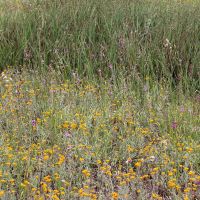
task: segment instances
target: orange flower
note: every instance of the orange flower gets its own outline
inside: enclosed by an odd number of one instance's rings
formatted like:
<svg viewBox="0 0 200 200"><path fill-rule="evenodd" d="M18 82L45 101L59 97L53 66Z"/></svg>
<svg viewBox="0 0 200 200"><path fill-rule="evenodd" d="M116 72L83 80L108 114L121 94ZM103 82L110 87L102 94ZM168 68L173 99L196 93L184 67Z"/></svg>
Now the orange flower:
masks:
<svg viewBox="0 0 200 200"><path fill-rule="evenodd" d="M113 192L112 194L112 198L115 200L118 199L119 196L117 192Z"/></svg>

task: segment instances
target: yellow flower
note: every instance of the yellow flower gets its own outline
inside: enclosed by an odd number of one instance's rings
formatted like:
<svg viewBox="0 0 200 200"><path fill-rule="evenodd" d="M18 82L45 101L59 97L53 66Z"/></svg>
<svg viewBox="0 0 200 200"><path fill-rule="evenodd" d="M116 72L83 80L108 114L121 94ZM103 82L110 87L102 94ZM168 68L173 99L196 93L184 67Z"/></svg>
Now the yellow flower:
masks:
<svg viewBox="0 0 200 200"><path fill-rule="evenodd" d="M89 170L85 169L83 170L82 171L82 172L84 176L89 177L90 175L90 174Z"/></svg>
<svg viewBox="0 0 200 200"><path fill-rule="evenodd" d="M20 184L22 188L23 187L26 187L31 184L26 180L24 180L23 183Z"/></svg>
<svg viewBox="0 0 200 200"><path fill-rule="evenodd" d="M67 121L65 121L62 126L64 127L62 128L67 128L65 129L69 128L69 122Z"/></svg>
<svg viewBox="0 0 200 200"><path fill-rule="evenodd" d="M143 180L148 178L150 176L147 174L142 176L141 175L140 179Z"/></svg>
<svg viewBox="0 0 200 200"><path fill-rule="evenodd" d="M137 193L141 193L141 190L139 189L136 190Z"/></svg>
<svg viewBox="0 0 200 200"><path fill-rule="evenodd" d="M97 160L97 164L100 164L98 165L102 164L101 160Z"/></svg>
<svg viewBox="0 0 200 200"><path fill-rule="evenodd" d="M127 148L127 149L129 153L133 152L134 151L134 147L133 149L129 144Z"/></svg>
<svg viewBox="0 0 200 200"><path fill-rule="evenodd" d="M184 191L184 193L187 193L191 191L191 188L187 187L189 188L185 188Z"/></svg>
<svg viewBox="0 0 200 200"><path fill-rule="evenodd" d="M37 123L40 124L41 123L41 119L40 118L36 118Z"/></svg>
<svg viewBox="0 0 200 200"><path fill-rule="evenodd" d="M173 172L171 171L169 171L168 174L168 176L173 176Z"/></svg>
<svg viewBox="0 0 200 200"><path fill-rule="evenodd" d="M55 193L52 197L53 200L60 200L58 196L57 196Z"/></svg>
<svg viewBox="0 0 200 200"><path fill-rule="evenodd" d="M185 167L184 170L187 171L190 169L187 167Z"/></svg>
<svg viewBox="0 0 200 200"><path fill-rule="evenodd" d="M72 129L77 129L78 125L76 123L72 122L70 126Z"/></svg>
<svg viewBox="0 0 200 200"><path fill-rule="evenodd" d="M142 128L141 131L142 135L143 133L144 135L149 133L149 129L147 128Z"/></svg>
<svg viewBox="0 0 200 200"><path fill-rule="evenodd" d="M85 130L83 131L87 130L86 125L87 124L83 123L82 124L81 123L79 127L81 130Z"/></svg>
<svg viewBox="0 0 200 200"><path fill-rule="evenodd" d="M140 167L141 166L141 162L137 162L133 165L136 167Z"/></svg>
<svg viewBox="0 0 200 200"><path fill-rule="evenodd" d="M24 183L25 185L29 185L31 183L29 181L25 180L24 179Z"/></svg>
<svg viewBox="0 0 200 200"><path fill-rule="evenodd" d="M178 192L181 188L181 186L180 185L176 185L176 189Z"/></svg>
<svg viewBox="0 0 200 200"><path fill-rule="evenodd" d="M57 173L54 174L55 180L59 180L60 179L60 175Z"/></svg>
<svg viewBox="0 0 200 200"><path fill-rule="evenodd" d="M44 193L47 193L48 189L47 184L43 182L42 181L41 185Z"/></svg>
<svg viewBox="0 0 200 200"><path fill-rule="evenodd" d="M187 146L186 151L190 153L194 150L192 148L188 148Z"/></svg>
<svg viewBox="0 0 200 200"><path fill-rule="evenodd" d="M51 178L49 174L47 177L46 175L43 179L44 181L48 183L51 182Z"/></svg>
<svg viewBox="0 0 200 200"><path fill-rule="evenodd" d="M79 161L82 162L84 161L84 158L79 158Z"/></svg>
<svg viewBox="0 0 200 200"><path fill-rule="evenodd" d="M112 198L115 200L118 199L119 196L117 192L113 192L112 194Z"/></svg>
<svg viewBox="0 0 200 200"><path fill-rule="evenodd" d="M5 195L5 191L3 190L1 190L0 193L0 197L3 197Z"/></svg>
<svg viewBox="0 0 200 200"><path fill-rule="evenodd" d="M31 191L34 192L38 190L36 188L32 188Z"/></svg>
<svg viewBox="0 0 200 200"><path fill-rule="evenodd" d="M194 171L190 171L189 170L188 175L193 176L195 175L195 172Z"/></svg>
<svg viewBox="0 0 200 200"><path fill-rule="evenodd" d="M162 200L162 197L155 193L152 193L152 197L153 199Z"/></svg>
<svg viewBox="0 0 200 200"><path fill-rule="evenodd" d="M49 158L48 154L44 154L43 158L45 161L49 159Z"/></svg>
<svg viewBox="0 0 200 200"><path fill-rule="evenodd" d="M169 180L167 184L169 188L175 188L176 187L176 183L175 179L171 179L173 180Z"/></svg>
<svg viewBox="0 0 200 200"><path fill-rule="evenodd" d="M189 200L189 198L186 194L186 196L184 196L184 200Z"/></svg>
<svg viewBox="0 0 200 200"><path fill-rule="evenodd" d="M59 154L59 158L57 163L55 163L59 165L63 164L63 163L65 160L65 156L61 154Z"/></svg>
<svg viewBox="0 0 200 200"><path fill-rule="evenodd" d="M78 190L79 196L83 196L84 191L83 188L82 188Z"/></svg>

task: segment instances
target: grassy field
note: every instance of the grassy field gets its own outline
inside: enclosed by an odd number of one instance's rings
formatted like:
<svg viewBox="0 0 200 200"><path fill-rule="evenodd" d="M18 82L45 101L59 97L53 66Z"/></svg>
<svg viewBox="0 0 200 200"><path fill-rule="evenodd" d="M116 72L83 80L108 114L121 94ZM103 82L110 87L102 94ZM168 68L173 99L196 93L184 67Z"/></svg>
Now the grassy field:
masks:
<svg viewBox="0 0 200 200"><path fill-rule="evenodd" d="M178 0L165 1L161 0L53 0L26 0L0 0L0 167L0 199L5 200L118 200L195 200L200 199L200 116L199 72L200 54L200 28L199 13L200 5L198 1Z"/></svg>

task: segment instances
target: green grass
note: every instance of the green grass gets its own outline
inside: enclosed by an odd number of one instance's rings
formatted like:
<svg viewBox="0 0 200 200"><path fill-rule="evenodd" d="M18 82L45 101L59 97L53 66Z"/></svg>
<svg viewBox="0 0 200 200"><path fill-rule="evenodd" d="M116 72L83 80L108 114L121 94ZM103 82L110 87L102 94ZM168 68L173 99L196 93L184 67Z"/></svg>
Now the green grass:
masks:
<svg viewBox="0 0 200 200"><path fill-rule="evenodd" d="M135 199L142 200L150 199L165 200L173 199L182 200L193 200L200 199L200 141L199 76L200 48L199 44L200 36L199 5L198 1L130 0L126 1L118 0L36 0L32 1L10 0L5 1L0 0L0 165L0 199L5 200L69 200L73 199L90 200L131 200Z"/></svg>
<svg viewBox="0 0 200 200"><path fill-rule="evenodd" d="M163 80L174 86L180 83L185 90L189 90L193 92L199 88L199 60L200 56L199 41L200 22L199 21L199 4L187 1L180 3L174 0L169 2L161 1L150 1L146 0L134 1L122 1L118 0L112 1L101 0L101 1L88 0L76 1L34 1L24 1L24 3L12 3L4 5L1 15L0 28L1 32L0 55L0 65L2 69L9 65L18 67L25 66L29 68L48 70L49 66L53 67L65 72L67 77L72 70L78 71L78 73L88 77L93 77L97 74L99 69L101 69L104 77L110 77L108 67L111 63L118 73L128 73L134 77L137 72L141 78L151 76L155 82ZM169 43L165 43L168 39Z"/></svg>

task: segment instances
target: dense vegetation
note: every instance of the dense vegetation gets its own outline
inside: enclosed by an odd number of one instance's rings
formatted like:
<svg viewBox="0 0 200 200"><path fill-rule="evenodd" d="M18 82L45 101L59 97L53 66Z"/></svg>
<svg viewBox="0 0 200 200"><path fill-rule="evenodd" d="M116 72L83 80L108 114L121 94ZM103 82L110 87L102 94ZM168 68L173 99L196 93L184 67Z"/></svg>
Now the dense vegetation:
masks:
<svg viewBox="0 0 200 200"><path fill-rule="evenodd" d="M200 5L198 1L178 0L52 0L0 0L0 167L0 200L23 200L27 199L40 200L65 200L78 199L89 200L126 199L131 200L162 199L193 200L200 199L200 121L199 96L200 32Z"/></svg>
<svg viewBox="0 0 200 200"><path fill-rule="evenodd" d="M72 70L76 70L80 74L87 76L92 77L101 69L103 77L107 77L110 75L108 67L111 64L117 73L127 74L133 78L138 75L141 79L149 75L154 81L166 81L173 85L182 84L185 89L189 87L194 91L197 89L199 76L200 48L199 44L200 40L200 21L199 4L194 4L187 1L180 2L173 0L168 2L156 0L153 1L143 0L136 1L132 0L126 1L116 0L110 1L106 0L62 1L55 0L53 1L16 1L19 3L3 3L2 6L0 26L0 36L1 40L0 45L0 64L2 68L8 65L19 67L24 65L28 68L39 68L46 69L50 67L57 68L68 75Z"/></svg>

